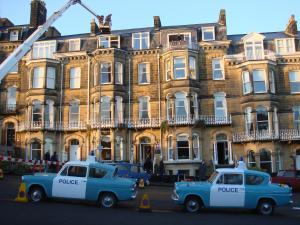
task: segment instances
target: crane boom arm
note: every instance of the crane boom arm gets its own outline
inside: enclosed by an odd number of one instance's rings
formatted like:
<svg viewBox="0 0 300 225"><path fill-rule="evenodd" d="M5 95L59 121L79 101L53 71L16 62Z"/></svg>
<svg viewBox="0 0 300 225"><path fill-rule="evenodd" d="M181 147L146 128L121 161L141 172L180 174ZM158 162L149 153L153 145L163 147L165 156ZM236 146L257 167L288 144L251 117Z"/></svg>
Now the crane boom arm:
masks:
<svg viewBox="0 0 300 225"><path fill-rule="evenodd" d="M71 6L78 3L81 5L91 13L98 18L100 17L90 9L79 0L69 0L66 4L57 11L52 14L46 21L43 25L40 26L19 46L4 60L0 66L0 82L13 66L30 50L36 40L37 41L44 33L61 15Z"/></svg>

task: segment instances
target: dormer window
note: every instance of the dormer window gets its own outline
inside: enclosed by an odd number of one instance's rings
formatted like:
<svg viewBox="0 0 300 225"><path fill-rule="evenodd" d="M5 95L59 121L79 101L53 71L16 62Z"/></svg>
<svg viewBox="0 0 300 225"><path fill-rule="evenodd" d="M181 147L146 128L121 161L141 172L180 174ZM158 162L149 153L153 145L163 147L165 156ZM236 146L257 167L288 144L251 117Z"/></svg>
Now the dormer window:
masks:
<svg viewBox="0 0 300 225"><path fill-rule="evenodd" d="M133 33L132 36L132 48L135 50L145 49L149 49L150 43L149 32L143 32L141 33Z"/></svg>
<svg viewBox="0 0 300 225"><path fill-rule="evenodd" d="M56 41L44 41L40 42L35 42L33 46L32 57L33 59L48 58L54 58L53 53L56 52Z"/></svg>
<svg viewBox="0 0 300 225"><path fill-rule="evenodd" d="M13 30L11 31L10 32L10 41L15 41L19 40L19 31L17 30Z"/></svg>
<svg viewBox="0 0 300 225"><path fill-rule="evenodd" d="M80 51L80 39L71 39L73 40L69 40L69 51Z"/></svg>
<svg viewBox="0 0 300 225"><path fill-rule="evenodd" d="M202 27L202 40L205 41L211 41L215 40L215 38L214 27Z"/></svg>
<svg viewBox="0 0 300 225"><path fill-rule="evenodd" d="M242 40L244 43L244 48L245 52L246 60L259 60L264 59L264 52L263 39L266 37L262 35L257 33L251 33L242 38Z"/></svg>
<svg viewBox="0 0 300 225"><path fill-rule="evenodd" d="M295 42L293 38L286 38L282 39L277 39L275 40L276 48L276 53L279 54L286 54L295 52Z"/></svg>
<svg viewBox="0 0 300 225"><path fill-rule="evenodd" d="M184 45L188 47L191 42L191 34L189 33L179 33L175 34L168 34L168 43L169 47L176 46Z"/></svg>
<svg viewBox="0 0 300 225"><path fill-rule="evenodd" d="M120 48L120 36L115 36L103 35L105 36L100 36L99 39L99 47L102 48Z"/></svg>

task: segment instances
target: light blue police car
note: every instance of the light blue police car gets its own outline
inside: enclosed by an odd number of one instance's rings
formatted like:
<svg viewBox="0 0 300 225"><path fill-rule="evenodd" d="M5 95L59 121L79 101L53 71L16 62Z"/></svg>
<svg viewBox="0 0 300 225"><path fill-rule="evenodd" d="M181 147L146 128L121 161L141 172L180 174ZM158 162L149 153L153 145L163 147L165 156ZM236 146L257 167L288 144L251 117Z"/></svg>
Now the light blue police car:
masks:
<svg viewBox="0 0 300 225"><path fill-rule="evenodd" d="M54 198L75 199L99 202L99 205L105 208L110 208L115 206L118 201L134 200L137 194L136 185L134 181L116 176L117 172L117 168L113 166L93 161L72 161L65 164L59 172L58 174L44 173L37 173L33 175L28 175L21 177L26 186L26 192L30 200L37 203L45 198Z"/></svg>
<svg viewBox="0 0 300 225"><path fill-rule="evenodd" d="M209 208L236 208L255 209L260 213L264 215L268 215L272 214L276 206L283 206L292 203L292 195L291 190L287 185L273 184L271 183L269 174L263 172L248 170L247 169L242 161L237 168L217 169L208 180L207 182L179 182L175 183L175 187L171 198L179 205L184 205L188 212L198 212L202 207Z"/></svg>

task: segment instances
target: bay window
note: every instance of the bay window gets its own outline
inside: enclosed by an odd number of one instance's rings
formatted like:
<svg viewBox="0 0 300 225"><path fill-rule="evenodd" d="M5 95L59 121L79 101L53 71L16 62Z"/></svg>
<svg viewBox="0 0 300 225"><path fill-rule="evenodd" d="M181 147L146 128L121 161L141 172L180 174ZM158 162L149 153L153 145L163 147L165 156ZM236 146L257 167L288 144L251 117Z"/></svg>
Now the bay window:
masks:
<svg viewBox="0 0 300 225"><path fill-rule="evenodd" d="M103 96L102 98L101 96L101 121L104 120L110 119L111 117L111 98L107 96Z"/></svg>
<svg viewBox="0 0 300 225"><path fill-rule="evenodd" d="M186 93L181 92L177 92L175 95L175 110L176 118L184 117L185 118L187 117L188 107L187 102Z"/></svg>
<svg viewBox="0 0 300 225"><path fill-rule="evenodd" d="M115 65L115 84L123 84L123 64L119 62L116 62Z"/></svg>
<svg viewBox="0 0 300 225"><path fill-rule="evenodd" d="M252 108L251 107L247 107L245 110L245 128L246 134L251 134L249 133L253 132L254 129L253 124L252 112Z"/></svg>
<svg viewBox="0 0 300 225"><path fill-rule="evenodd" d="M15 111L16 107L16 87L12 86L14 87L8 87L7 90L7 95L6 106L6 110L7 112L11 111Z"/></svg>
<svg viewBox="0 0 300 225"><path fill-rule="evenodd" d="M174 160L174 156L173 141L172 136L169 136L168 139L168 158L169 162L170 160Z"/></svg>
<svg viewBox="0 0 300 225"><path fill-rule="evenodd" d="M260 107L257 107L256 112L256 117L257 115L256 120L257 124L256 125L258 131L267 131L269 128L269 121L267 108L262 106L258 106Z"/></svg>
<svg viewBox="0 0 300 225"><path fill-rule="evenodd" d="M45 111L44 110L45 120L44 118L45 122L45 123L47 127L53 127L54 125L54 101L52 100L46 100Z"/></svg>
<svg viewBox="0 0 300 225"><path fill-rule="evenodd" d="M47 76L46 83L46 87L50 89L54 89L55 87L55 77L56 73L55 68L51 67L47 67Z"/></svg>
<svg viewBox="0 0 300 225"><path fill-rule="evenodd" d="M263 70L253 70L253 80L254 92L257 93L263 93L267 92L266 78L265 71Z"/></svg>
<svg viewBox="0 0 300 225"><path fill-rule="evenodd" d="M115 97L116 101L115 117L116 121L118 121L120 123L124 122L123 121L123 98L121 96L117 96Z"/></svg>
<svg viewBox="0 0 300 225"><path fill-rule="evenodd" d="M243 86L243 94L247 94L251 92L252 92L252 85L251 83L249 71L244 71L242 72Z"/></svg>
<svg viewBox="0 0 300 225"><path fill-rule="evenodd" d="M293 109L293 116L294 128L298 130L300 130L300 106L294 106Z"/></svg>
<svg viewBox="0 0 300 225"><path fill-rule="evenodd" d="M174 75L174 79L184 79L186 77L186 73L185 71L186 67L185 62L185 58L181 57L175 57L174 60L174 72L173 70Z"/></svg>
<svg viewBox="0 0 300 225"><path fill-rule="evenodd" d="M290 86L290 90L292 94L300 93L300 71L289 71L289 78Z"/></svg>
<svg viewBox="0 0 300 225"><path fill-rule="evenodd" d="M42 113L42 102L38 100L34 100L32 106L32 122L37 123L41 123L43 119L41 118L43 118Z"/></svg>
<svg viewBox="0 0 300 225"><path fill-rule="evenodd" d="M190 78L195 80L196 78L196 61L195 57L189 57L189 76Z"/></svg>
<svg viewBox="0 0 300 225"><path fill-rule="evenodd" d="M274 73L272 69L270 72L269 70L269 80L270 92L274 94L275 92L275 82Z"/></svg>
<svg viewBox="0 0 300 225"><path fill-rule="evenodd" d="M177 159L180 160L185 160L189 159L189 145L188 136L186 135L178 135L177 138Z"/></svg>
<svg viewBox="0 0 300 225"><path fill-rule="evenodd" d="M101 80L100 78L100 83L103 84L111 83L111 63L108 63L104 62L106 63L101 63L100 66L100 74Z"/></svg>
<svg viewBox="0 0 300 225"><path fill-rule="evenodd" d="M174 116L174 110L173 112L174 106L174 101L169 95L167 98L167 119L169 120L173 118Z"/></svg>
<svg viewBox="0 0 300 225"><path fill-rule="evenodd" d="M45 68L41 67L35 67L33 70L32 89L33 88L44 88L45 74Z"/></svg>
<svg viewBox="0 0 300 225"><path fill-rule="evenodd" d="M195 134L194 134L192 138L192 147L193 159L196 160L200 160L200 147L199 136Z"/></svg>
<svg viewBox="0 0 300 225"><path fill-rule="evenodd" d="M167 82L169 80L171 80L171 62L168 58L166 61L165 59L165 70L166 78Z"/></svg>

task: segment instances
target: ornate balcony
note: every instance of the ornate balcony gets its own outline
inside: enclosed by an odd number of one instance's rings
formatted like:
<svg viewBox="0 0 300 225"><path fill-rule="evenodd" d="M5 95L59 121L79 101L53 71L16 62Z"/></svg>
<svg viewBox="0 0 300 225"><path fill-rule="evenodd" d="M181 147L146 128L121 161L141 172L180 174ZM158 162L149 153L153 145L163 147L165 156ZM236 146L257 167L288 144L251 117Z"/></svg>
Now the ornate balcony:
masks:
<svg viewBox="0 0 300 225"><path fill-rule="evenodd" d="M99 128L101 124L101 128L113 128L122 126L124 123L124 121L122 120L116 120L109 118L105 118L101 119L101 123L100 121L96 121L94 120L90 121L91 128L95 129L99 129Z"/></svg>
<svg viewBox="0 0 300 225"><path fill-rule="evenodd" d="M230 115L223 117L217 117L214 115L200 115L199 120L200 120L204 121L205 125L210 126L228 125L231 125L232 121L231 115Z"/></svg>
<svg viewBox="0 0 300 225"><path fill-rule="evenodd" d="M194 50L198 50L200 49L198 44L194 42L182 41L172 41L170 42L169 42L168 46L164 48L164 51L175 50L190 49Z"/></svg>
<svg viewBox="0 0 300 225"><path fill-rule="evenodd" d="M49 122L36 121L32 122L21 122L18 127L17 130L17 131L21 132L22 131L26 131L45 130L51 130L66 131L81 130L85 130L86 128L86 122L78 121L80 122Z"/></svg>
<svg viewBox="0 0 300 225"><path fill-rule="evenodd" d="M132 119L126 120L126 122L128 126L128 128L137 128L135 129L142 128L159 128L161 124L161 120L158 118L144 118L142 119Z"/></svg>
<svg viewBox="0 0 300 225"><path fill-rule="evenodd" d="M257 131L249 133L245 132L235 133L233 135L233 142L238 143L242 142L261 141L266 141L279 140L280 137L279 134L274 131L269 131L265 130L267 131Z"/></svg>
<svg viewBox="0 0 300 225"><path fill-rule="evenodd" d="M284 130L280 130L280 140L284 141L299 140L300 140L300 130L296 129L282 129Z"/></svg>

